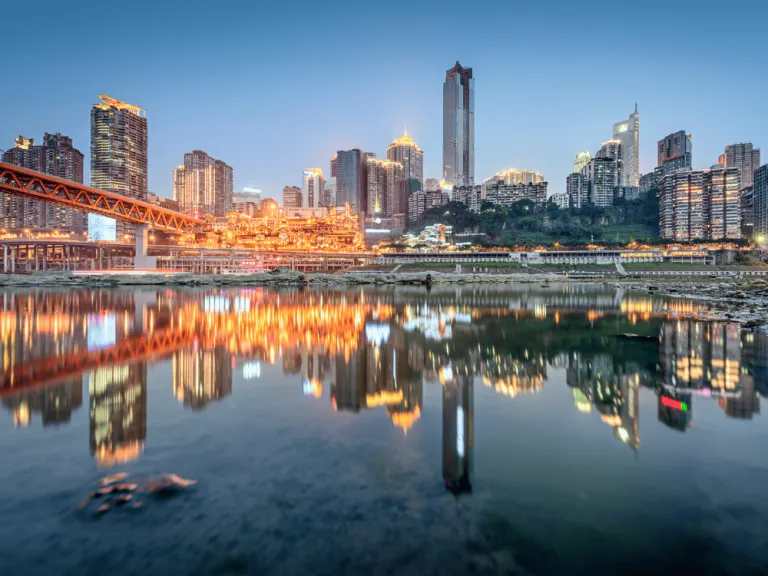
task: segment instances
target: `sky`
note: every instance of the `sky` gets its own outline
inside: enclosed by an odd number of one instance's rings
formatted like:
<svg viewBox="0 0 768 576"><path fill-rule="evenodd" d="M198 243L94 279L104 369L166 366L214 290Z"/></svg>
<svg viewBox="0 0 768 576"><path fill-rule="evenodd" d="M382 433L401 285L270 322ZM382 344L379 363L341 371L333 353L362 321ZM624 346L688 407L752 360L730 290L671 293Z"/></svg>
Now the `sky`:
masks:
<svg viewBox="0 0 768 576"><path fill-rule="evenodd" d="M406 129L424 152L424 177L442 176L442 85L446 72L457 60L474 70L476 182L507 168L529 168L543 173L551 193L562 192L576 152L587 150L594 154L612 135L612 124L627 117L638 102L640 117L640 173L655 167L656 141L681 128L692 134L694 167L710 167L728 143L748 141L764 147L763 164L768 160L768 46L765 36L768 1L744 0L731 4L706 0L644 0L598 3L566 1L476 1L304 2L132 0L128 3L39 0L3 3L3 81L0 85L0 150L12 147L17 134L42 140L44 131L66 133L86 156L86 183L90 158L90 109L102 93L146 108L149 128L149 190L163 196L172 196L172 171L192 149L200 149L234 167L235 191L247 186L262 189L266 196L279 198L284 185L301 185L302 170L319 166L328 177L330 160L336 150L357 147L384 157L388 145Z"/></svg>

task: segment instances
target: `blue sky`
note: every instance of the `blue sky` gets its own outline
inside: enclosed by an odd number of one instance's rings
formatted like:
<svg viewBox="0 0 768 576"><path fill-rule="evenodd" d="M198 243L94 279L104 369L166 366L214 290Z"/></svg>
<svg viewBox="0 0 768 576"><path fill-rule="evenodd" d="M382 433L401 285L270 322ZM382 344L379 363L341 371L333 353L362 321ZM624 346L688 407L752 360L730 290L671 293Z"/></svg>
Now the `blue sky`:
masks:
<svg viewBox="0 0 768 576"><path fill-rule="evenodd" d="M709 167L727 143L749 141L764 147L763 162L768 161L768 42L765 38L768 1L742 0L731 5L708 0L668 2L655 0L603 3L540 0L536 2L392 1L387 3L337 2L132 1L128 3L36 1L3 5L3 87L0 91L0 148L10 148L17 134L41 139L44 131L66 133L89 159L89 110L101 92L146 108L149 125L149 187L165 197L172 194L172 171L192 149L201 149L233 166L236 190L251 185L276 198L286 184L300 185L304 167L321 167L326 174L335 150L356 147L382 155L404 126L424 151L425 177L440 177L442 160L442 84L446 70L457 60L474 69L476 96L476 176L478 180L510 167L537 169L550 181L550 192L562 191L575 154L583 149L594 153L611 135L612 123L625 117L639 104L641 173L654 167L656 140L680 128L692 133L694 166Z"/></svg>

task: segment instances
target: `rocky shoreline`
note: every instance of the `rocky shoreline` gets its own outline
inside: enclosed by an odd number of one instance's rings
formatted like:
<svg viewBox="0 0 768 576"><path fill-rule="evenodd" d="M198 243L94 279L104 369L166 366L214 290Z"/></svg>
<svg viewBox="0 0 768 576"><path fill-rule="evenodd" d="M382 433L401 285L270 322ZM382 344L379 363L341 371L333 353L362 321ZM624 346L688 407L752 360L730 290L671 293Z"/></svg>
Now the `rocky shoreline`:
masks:
<svg viewBox="0 0 768 576"><path fill-rule="evenodd" d="M195 287L218 286L306 286L325 287L419 285L563 283L569 280L549 274L512 273L506 274L463 274L432 272L349 272L337 274L305 273L284 269L248 275L151 274L141 275L122 274L108 275L77 275L62 273L0 274L0 286L5 288L22 287L57 288L141 286ZM708 302L712 310L695 315L702 319L738 322L745 328L768 332L768 280L735 277L727 280L711 280L655 277L646 281L631 280L575 280L579 283L589 282L656 295Z"/></svg>

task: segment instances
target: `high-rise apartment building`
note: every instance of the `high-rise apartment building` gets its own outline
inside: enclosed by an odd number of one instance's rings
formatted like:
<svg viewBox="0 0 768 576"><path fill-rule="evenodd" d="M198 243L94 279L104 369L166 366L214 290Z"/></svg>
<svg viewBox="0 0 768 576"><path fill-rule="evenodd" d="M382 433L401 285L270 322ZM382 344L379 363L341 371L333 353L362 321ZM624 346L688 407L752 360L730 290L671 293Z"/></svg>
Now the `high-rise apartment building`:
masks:
<svg viewBox="0 0 768 576"><path fill-rule="evenodd" d="M692 170L692 145L691 136L686 134L685 131L679 131L669 135L658 142L657 152L657 166L661 167L662 171L662 176L682 170Z"/></svg>
<svg viewBox="0 0 768 576"><path fill-rule="evenodd" d="M475 156L474 147L474 83L472 69L462 67L457 60L453 68L449 69L446 73L446 79L443 86L443 178L455 186L474 185Z"/></svg>
<svg viewBox="0 0 768 576"><path fill-rule="evenodd" d="M441 189L440 180L433 178L427 178L424 182L424 191L436 191Z"/></svg>
<svg viewBox="0 0 768 576"><path fill-rule="evenodd" d="M403 165L398 162L387 160L377 160L373 158L368 158L366 168L367 214L374 216L391 216L395 214L407 214L407 191Z"/></svg>
<svg viewBox="0 0 768 576"><path fill-rule="evenodd" d="M387 149L387 159L391 161L400 163L403 168L403 173L406 180L412 179L418 181L420 185L423 181L423 153L410 136L404 130L404 135L400 138L395 140Z"/></svg>
<svg viewBox="0 0 768 576"><path fill-rule="evenodd" d="M203 151L195 150L184 155L184 164L174 170L174 197L179 203L181 210L187 212L195 212L222 217L232 210L233 184L233 169L222 161L213 158Z"/></svg>
<svg viewBox="0 0 768 576"><path fill-rule="evenodd" d="M520 170L516 169L510 169L500 172L491 177L487 178L483 181L481 186L482 190L483 198L487 198L487 190L489 186L494 185L501 181L505 184L539 184L544 182L544 176L535 171L524 169Z"/></svg>
<svg viewBox="0 0 768 576"><path fill-rule="evenodd" d="M623 152L623 146L621 140L611 140L602 144L601 148L600 148L595 157L602 158L610 158L616 162L617 178L617 186L621 186L624 181Z"/></svg>
<svg viewBox="0 0 768 576"><path fill-rule="evenodd" d="M286 208L299 208L303 206L302 199L302 189L296 186L285 186L282 193L283 207Z"/></svg>
<svg viewBox="0 0 768 576"><path fill-rule="evenodd" d="M569 207L579 209L589 204L589 181L584 171L579 173L573 173L566 178L566 194L569 200Z"/></svg>
<svg viewBox="0 0 768 576"><path fill-rule="evenodd" d="M592 159L588 165L582 171L589 183L589 194L590 204L600 207L613 206L614 192L618 184L618 172L617 161L612 158L597 157Z"/></svg>
<svg viewBox="0 0 768 576"><path fill-rule="evenodd" d="M91 186L100 189L144 201L148 200L148 131L145 111L138 106L132 105L101 94L99 103L95 104L91 111ZM135 233L133 225L90 213L88 219L89 234L92 239L115 240L131 239Z"/></svg>
<svg viewBox="0 0 768 576"><path fill-rule="evenodd" d="M735 168L716 168L714 169L680 171L663 176L660 190L659 207L660 237L680 241L734 239L741 238L741 212L739 171Z"/></svg>
<svg viewBox="0 0 768 576"><path fill-rule="evenodd" d="M520 201L530 201L534 203L536 209L542 209L546 206L548 182L542 182L523 184L508 184L502 178L496 181L487 183L485 191L486 196L485 200L491 203L505 206L509 206Z"/></svg>
<svg viewBox="0 0 768 576"><path fill-rule="evenodd" d="M303 182L302 187L303 199L302 197L303 207L314 208L322 206L323 202L324 181L322 169L318 168L309 168L303 171Z"/></svg>
<svg viewBox="0 0 768 576"><path fill-rule="evenodd" d="M630 114L627 120L618 122L613 125L613 140L620 140L622 147L622 174L619 185L627 187L639 187L640 172L639 171L639 115L636 103L634 112Z"/></svg>
<svg viewBox="0 0 768 576"><path fill-rule="evenodd" d="M467 208L469 210L476 213L480 213L483 200L482 197L482 188L479 184L474 186L458 187L454 188L452 201L463 203Z"/></svg>
<svg viewBox="0 0 768 576"><path fill-rule="evenodd" d="M754 233L756 237L761 235L763 243L768 235L768 163L758 168L753 175L753 195L754 199L753 203L754 217Z"/></svg>
<svg viewBox="0 0 768 576"><path fill-rule="evenodd" d="M342 206L348 202L354 213L367 212L367 196L366 192L367 186L366 167L367 159L372 156L376 157L370 153L365 153L358 149L344 150L338 150L336 157L336 167L337 205Z"/></svg>
<svg viewBox="0 0 768 576"><path fill-rule="evenodd" d="M15 147L7 150L2 156L3 162L83 184L83 175L84 155L72 146L72 139L59 133L53 134L45 133L42 145L35 145L34 139L20 136L15 139ZM0 209L2 216L2 226L7 229L56 230L67 232L82 233L86 231L86 217L84 213L65 206L0 193Z"/></svg>
<svg viewBox="0 0 768 576"><path fill-rule="evenodd" d="M752 186L754 173L760 165L760 149L754 149L752 143L739 143L729 145L725 147L723 155L720 156L720 164L727 168L736 168L740 170L741 184L742 188L746 188Z"/></svg>

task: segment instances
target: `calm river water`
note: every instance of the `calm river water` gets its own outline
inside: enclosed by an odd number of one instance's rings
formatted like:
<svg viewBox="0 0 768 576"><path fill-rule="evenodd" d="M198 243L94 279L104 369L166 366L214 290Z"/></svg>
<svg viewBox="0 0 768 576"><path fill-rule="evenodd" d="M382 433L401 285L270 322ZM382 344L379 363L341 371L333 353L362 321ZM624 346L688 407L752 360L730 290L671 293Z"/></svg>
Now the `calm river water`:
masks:
<svg viewBox="0 0 768 576"><path fill-rule="evenodd" d="M768 568L768 427L760 409L768 390L768 337L741 331L738 325L689 319L704 305L587 285L323 291L266 289L13 291L0 294L2 369L0 400L0 574L586 574L767 574Z"/></svg>

